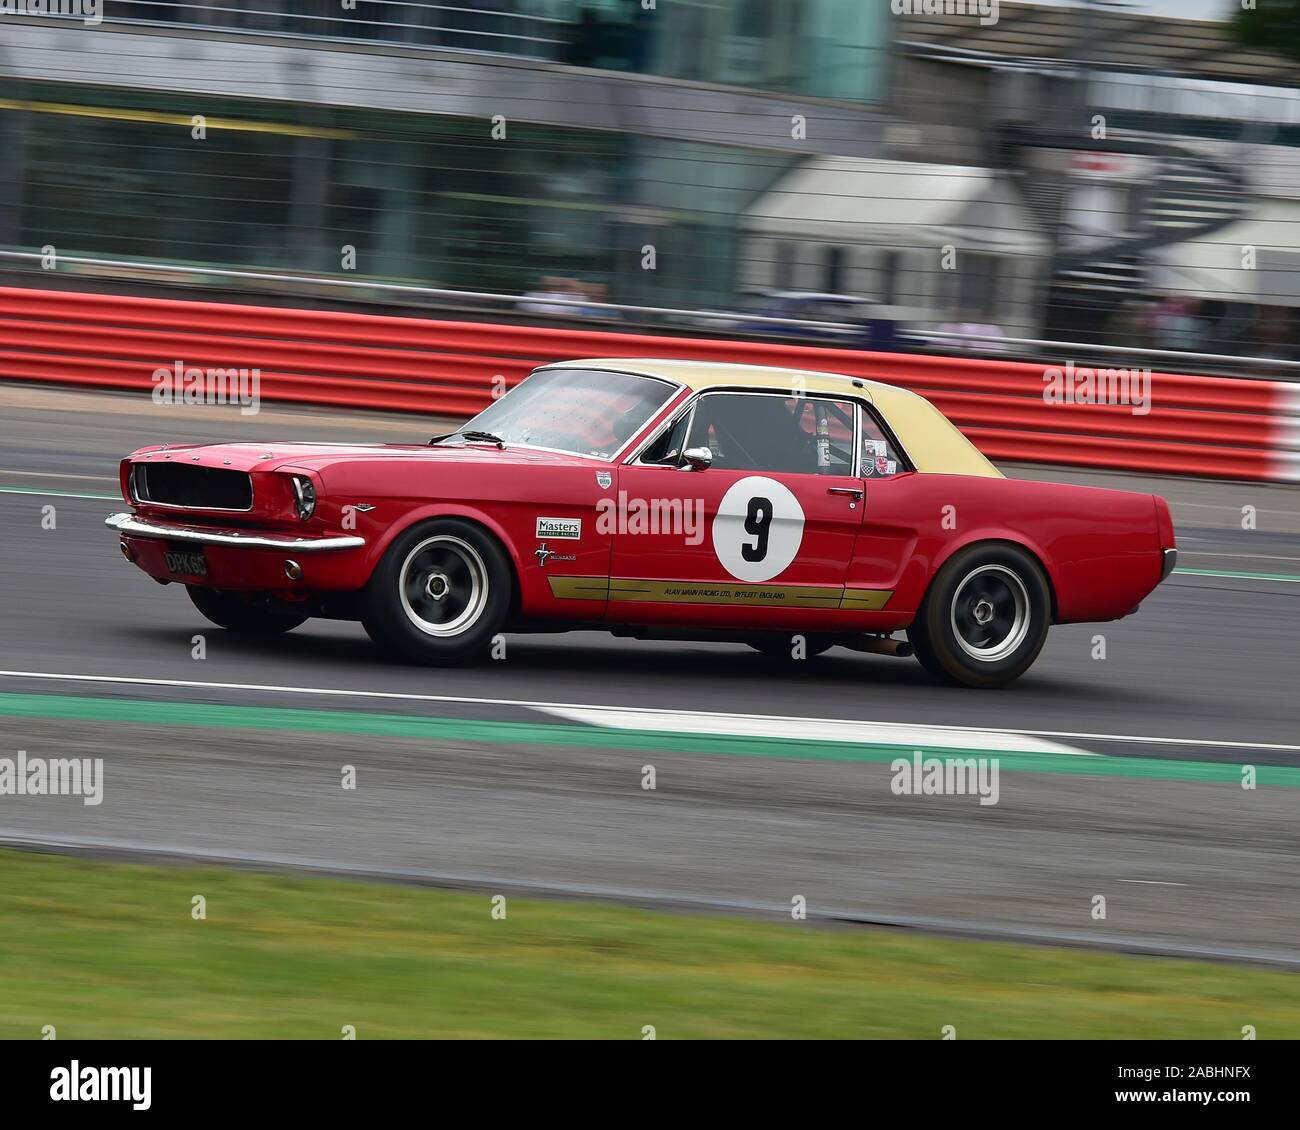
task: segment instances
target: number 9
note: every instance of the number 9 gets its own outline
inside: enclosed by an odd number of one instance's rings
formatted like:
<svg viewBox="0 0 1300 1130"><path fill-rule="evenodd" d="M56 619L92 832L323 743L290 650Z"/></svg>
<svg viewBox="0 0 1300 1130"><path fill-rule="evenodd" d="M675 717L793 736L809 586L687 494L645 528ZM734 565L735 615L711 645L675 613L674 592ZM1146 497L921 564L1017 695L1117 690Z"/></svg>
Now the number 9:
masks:
<svg viewBox="0 0 1300 1130"><path fill-rule="evenodd" d="M767 498L756 496L749 500L744 526L745 531L756 539L752 545L742 545L741 551L744 561L752 563L762 562L767 556L770 530L773 514L772 502Z"/></svg>

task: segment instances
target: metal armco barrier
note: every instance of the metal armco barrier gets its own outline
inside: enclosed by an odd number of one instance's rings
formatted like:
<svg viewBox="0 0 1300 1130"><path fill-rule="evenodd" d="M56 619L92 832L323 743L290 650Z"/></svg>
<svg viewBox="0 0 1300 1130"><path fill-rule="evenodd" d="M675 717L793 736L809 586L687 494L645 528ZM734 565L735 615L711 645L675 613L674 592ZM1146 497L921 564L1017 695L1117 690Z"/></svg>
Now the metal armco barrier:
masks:
<svg viewBox="0 0 1300 1130"><path fill-rule="evenodd" d="M992 459L1221 478L1300 483L1300 385L1287 382L1153 373L1148 413L1139 415L1125 405L1049 404L1044 400L1045 366L1020 362L869 352L824 347L521 326L0 287L0 378L152 392L154 371L181 362L186 368L259 369L262 399L460 417L468 416L489 403L496 377L512 387L538 363L582 357L654 357L749 363L829 371L895 383L927 396ZM1075 364L1124 369L1118 362L1079 357Z"/></svg>

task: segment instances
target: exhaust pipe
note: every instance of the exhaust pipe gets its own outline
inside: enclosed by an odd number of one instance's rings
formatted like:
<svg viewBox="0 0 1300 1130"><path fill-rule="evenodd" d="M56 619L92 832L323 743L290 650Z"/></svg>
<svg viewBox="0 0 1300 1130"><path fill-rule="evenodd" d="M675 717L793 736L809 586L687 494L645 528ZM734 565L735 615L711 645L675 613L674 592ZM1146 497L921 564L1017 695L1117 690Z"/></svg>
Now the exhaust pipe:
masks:
<svg viewBox="0 0 1300 1130"><path fill-rule="evenodd" d="M909 642L881 636L864 636L842 641L842 646L855 651L904 658L911 657L914 653L914 648Z"/></svg>

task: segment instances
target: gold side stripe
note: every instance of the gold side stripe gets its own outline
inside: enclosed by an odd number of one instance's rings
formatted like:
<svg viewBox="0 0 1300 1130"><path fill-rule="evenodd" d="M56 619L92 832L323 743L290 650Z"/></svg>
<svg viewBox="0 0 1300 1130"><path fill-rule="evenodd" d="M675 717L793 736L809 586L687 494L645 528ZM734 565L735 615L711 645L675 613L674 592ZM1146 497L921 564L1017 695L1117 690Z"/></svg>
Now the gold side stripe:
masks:
<svg viewBox="0 0 1300 1130"><path fill-rule="evenodd" d="M893 594L892 590L878 590L845 588L839 607L844 610L853 610L857 611L868 610L872 611L883 610Z"/></svg>
<svg viewBox="0 0 1300 1130"><path fill-rule="evenodd" d="M800 586L788 587L611 579L609 599L620 601L767 606L837 608L842 596L842 589L836 588Z"/></svg>
<svg viewBox="0 0 1300 1130"><path fill-rule="evenodd" d="M780 586L721 583L698 583L620 578L552 576L548 578L553 597L560 599L609 600L617 601L837 609L855 611L882 610L892 595L892 590L851 589L838 586Z"/></svg>
<svg viewBox="0 0 1300 1130"><path fill-rule="evenodd" d="M607 600L609 593L609 578L593 577L552 576L548 578L553 596L558 599Z"/></svg>

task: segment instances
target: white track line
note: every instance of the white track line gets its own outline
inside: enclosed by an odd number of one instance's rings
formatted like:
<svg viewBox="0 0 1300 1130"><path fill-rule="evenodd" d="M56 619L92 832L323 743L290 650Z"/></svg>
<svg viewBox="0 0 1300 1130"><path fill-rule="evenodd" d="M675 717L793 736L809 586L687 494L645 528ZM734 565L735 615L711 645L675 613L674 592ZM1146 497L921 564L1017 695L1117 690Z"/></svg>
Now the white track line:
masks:
<svg viewBox="0 0 1300 1130"><path fill-rule="evenodd" d="M238 683L8 670L0 670L0 677L50 681L248 691L267 693L284 693L347 698L367 698L406 701L438 702L545 709L635 709L645 714L686 718L708 718L727 717L739 720L806 723L810 720L801 717L748 714L638 708L606 707L592 703L558 703L535 700L509 699L277 685ZM1038 737L1148 744L1183 745L1214 748L1272 750L1300 753L1300 745L1154 736L1015 729L1015 733ZM939 731L971 733L1006 734L1007 730L988 727L960 727L926 723L928 728Z"/></svg>
<svg viewBox="0 0 1300 1130"><path fill-rule="evenodd" d="M1255 572L1228 570L1205 570L1193 568L1175 568L1174 575L1214 580L1239 580L1256 581L1262 583L1300 583L1300 576L1267 575Z"/></svg>
<svg viewBox="0 0 1300 1130"><path fill-rule="evenodd" d="M20 470L8 468L0 468L0 476L7 475L13 475L27 477L50 478L117 483L118 479L114 476L94 475L88 475Z"/></svg>
<svg viewBox="0 0 1300 1130"><path fill-rule="evenodd" d="M767 738L849 742L865 745L893 745L919 749L939 747L988 752L1041 753L1096 756L1093 752L1011 732L886 722L813 719L784 720L767 717L738 717L734 715L592 706L583 708L538 706L545 713L590 726L632 730L659 730L671 719L673 732Z"/></svg>
<svg viewBox="0 0 1300 1130"><path fill-rule="evenodd" d="M125 505L119 496L75 493L51 488L45 490L8 487L0 487L0 494L5 494L52 498L67 498L113 502Z"/></svg>

